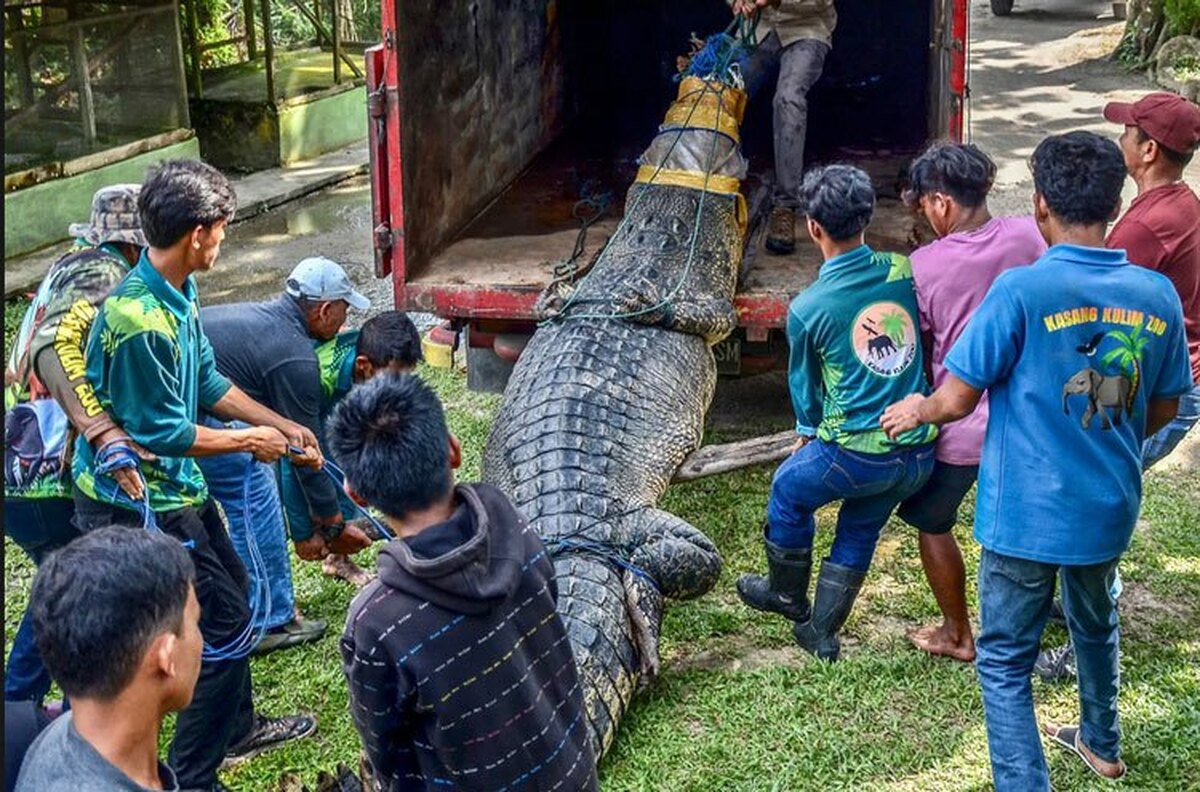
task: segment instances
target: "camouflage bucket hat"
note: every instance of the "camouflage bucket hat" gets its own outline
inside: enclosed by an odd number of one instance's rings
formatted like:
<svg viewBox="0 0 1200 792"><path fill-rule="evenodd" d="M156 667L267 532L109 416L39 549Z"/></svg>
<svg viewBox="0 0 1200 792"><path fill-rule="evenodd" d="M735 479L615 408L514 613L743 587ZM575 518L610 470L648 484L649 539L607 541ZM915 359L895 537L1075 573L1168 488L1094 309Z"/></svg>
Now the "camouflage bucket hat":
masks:
<svg viewBox="0 0 1200 792"><path fill-rule="evenodd" d="M126 243L144 247L148 244L141 229L137 203L140 185L134 184L122 184L103 187L94 194L89 223L77 223L69 225L68 232L71 236L83 239L94 246L108 242Z"/></svg>

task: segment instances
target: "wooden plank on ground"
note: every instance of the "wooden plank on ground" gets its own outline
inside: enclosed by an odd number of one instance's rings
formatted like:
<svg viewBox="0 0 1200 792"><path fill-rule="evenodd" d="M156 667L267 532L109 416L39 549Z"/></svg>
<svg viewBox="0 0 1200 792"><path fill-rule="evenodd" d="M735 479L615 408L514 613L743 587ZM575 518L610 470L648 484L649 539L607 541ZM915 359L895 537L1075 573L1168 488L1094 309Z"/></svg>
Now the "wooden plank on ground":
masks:
<svg viewBox="0 0 1200 792"><path fill-rule="evenodd" d="M674 482L688 481L737 470L756 465L778 462L788 456L797 439L794 429L778 433L725 444L715 444L701 447L686 458L675 473Z"/></svg>

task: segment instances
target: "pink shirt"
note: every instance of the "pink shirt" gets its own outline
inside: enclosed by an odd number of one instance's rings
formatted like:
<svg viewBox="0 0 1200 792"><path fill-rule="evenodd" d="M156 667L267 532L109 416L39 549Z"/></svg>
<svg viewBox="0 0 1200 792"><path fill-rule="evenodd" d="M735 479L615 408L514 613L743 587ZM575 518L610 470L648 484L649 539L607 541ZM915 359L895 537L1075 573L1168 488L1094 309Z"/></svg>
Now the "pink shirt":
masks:
<svg viewBox="0 0 1200 792"><path fill-rule="evenodd" d="M1033 263L1046 249L1046 244L1032 217L993 219L979 228L968 232L952 233L913 252L911 259L922 332L932 333L932 367L934 388L940 386L948 374L942 362L995 280L1004 270ZM988 416L986 392L974 412L965 418L943 426L937 441L936 458L943 463L958 465L979 465Z"/></svg>

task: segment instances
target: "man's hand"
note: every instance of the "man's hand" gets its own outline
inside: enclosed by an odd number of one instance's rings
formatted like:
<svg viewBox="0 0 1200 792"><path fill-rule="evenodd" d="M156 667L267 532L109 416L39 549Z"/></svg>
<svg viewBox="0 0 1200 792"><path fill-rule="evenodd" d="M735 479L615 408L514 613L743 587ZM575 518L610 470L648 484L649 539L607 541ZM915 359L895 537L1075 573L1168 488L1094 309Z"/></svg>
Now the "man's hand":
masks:
<svg viewBox="0 0 1200 792"><path fill-rule="evenodd" d="M281 419L280 423L276 424L277 428L283 433L291 446L303 449L305 454L301 455L292 454L291 460L296 466L320 469L325 463L315 434L307 427L299 423L285 419Z"/></svg>
<svg viewBox="0 0 1200 792"><path fill-rule="evenodd" d="M328 543L329 551L334 554L341 555L352 555L369 546L372 540L364 531L353 525L347 523L339 536Z"/></svg>
<svg viewBox="0 0 1200 792"><path fill-rule="evenodd" d="M93 444L95 448L100 448L110 442L121 441L132 449L142 461L150 462L155 461L157 457L134 441L120 427L113 427L99 434L94 440ZM125 494L135 501L144 499L145 491L143 480L139 470L132 468L121 468L113 471L112 476Z"/></svg>
<svg viewBox="0 0 1200 792"><path fill-rule="evenodd" d="M749 17L761 9L768 7L778 8L782 0L733 0L732 9L734 14Z"/></svg>
<svg viewBox="0 0 1200 792"><path fill-rule="evenodd" d="M927 398L919 394L911 394L904 399L887 407L880 419L881 426L890 439L896 439L899 435L916 428L925 423L920 416L920 409Z"/></svg>
<svg viewBox="0 0 1200 792"><path fill-rule="evenodd" d="M297 554L302 560L311 561L316 561L325 558L330 552L328 547L323 537L319 533L315 533L308 539L294 542L294 547Z"/></svg>
<svg viewBox="0 0 1200 792"><path fill-rule="evenodd" d="M324 466L324 459L319 449L314 446L307 446L302 448L303 453L299 454L294 453L289 449L289 458L293 465L310 468L318 470Z"/></svg>
<svg viewBox="0 0 1200 792"><path fill-rule="evenodd" d="M277 428L266 426L258 426L236 431L241 431L245 444L245 450L251 453L258 462L273 463L288 453L288 442L284 435Z"/></svg>
<svg viewBox="0 0 1200 792"><path fill-rule="evenodd" d="M789 451L789 456L799 451L815 438L814 437L801 435Z"/></svg>

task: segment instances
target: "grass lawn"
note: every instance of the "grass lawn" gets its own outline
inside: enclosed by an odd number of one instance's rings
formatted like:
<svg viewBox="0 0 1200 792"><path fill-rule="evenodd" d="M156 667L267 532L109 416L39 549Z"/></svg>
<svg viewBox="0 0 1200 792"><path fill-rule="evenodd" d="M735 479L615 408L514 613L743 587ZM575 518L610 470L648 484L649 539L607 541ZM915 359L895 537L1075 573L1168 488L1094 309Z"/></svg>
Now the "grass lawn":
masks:
<svg viewBox="0 0 1200 792"><path fill-rule="evenodd" d="M764 512L771 470L757 469L672 487L661 505L709 533L724 554L726 568L715 590L704 598L672 607L664 621L662 676L636 698L600 771L604 790L973 790L991 787L980 696L972 667L924 657L908 645L903 631L934 618L937 607L923 580L914 534L894 520L885 531L867 585L847 626L843 662L831 666L811 660L792 645L787 623L746 609L737 599L734 582L740 573L764 568L759 529ZM1122 604L1124 757L1131 768L1123 787L1140 790L1200 790L1200 506L1200 472L1148 475L1142 522L1121 567L1126 586ZM317 714L321 726L315 738L255 759L224 778L237 789L271 790L282 774L295 773L311 784L319 770L354 761L359 747L349 716L336 639L354 591L346 584L321 577L318 565L295 561L297 597L308 616L328 619L332 630L320 643L255 659L253 669L258 706L269 715L304 710ZM498 397L469 393L463 376L426 368L421 372L445 399L451 426L464 444L463 479L473 479ZM33 569L18 548L5 540L5 617L6 653L26 600ZM1061 751L1048 751L1051 775L1058 790L1108 789L1077 761ZM1074 686L1034 684L1039 717L1074 721L1078 711ZM969 538L969 503L958 531L970 569L969 598L975 611L974 573L979 549ZM818 555L829 548L834 510L819 514ZM1061 642L1065 633L1052 627L1048 638ZM375 552L368 549L357 560L369 565Z"/></svg>

